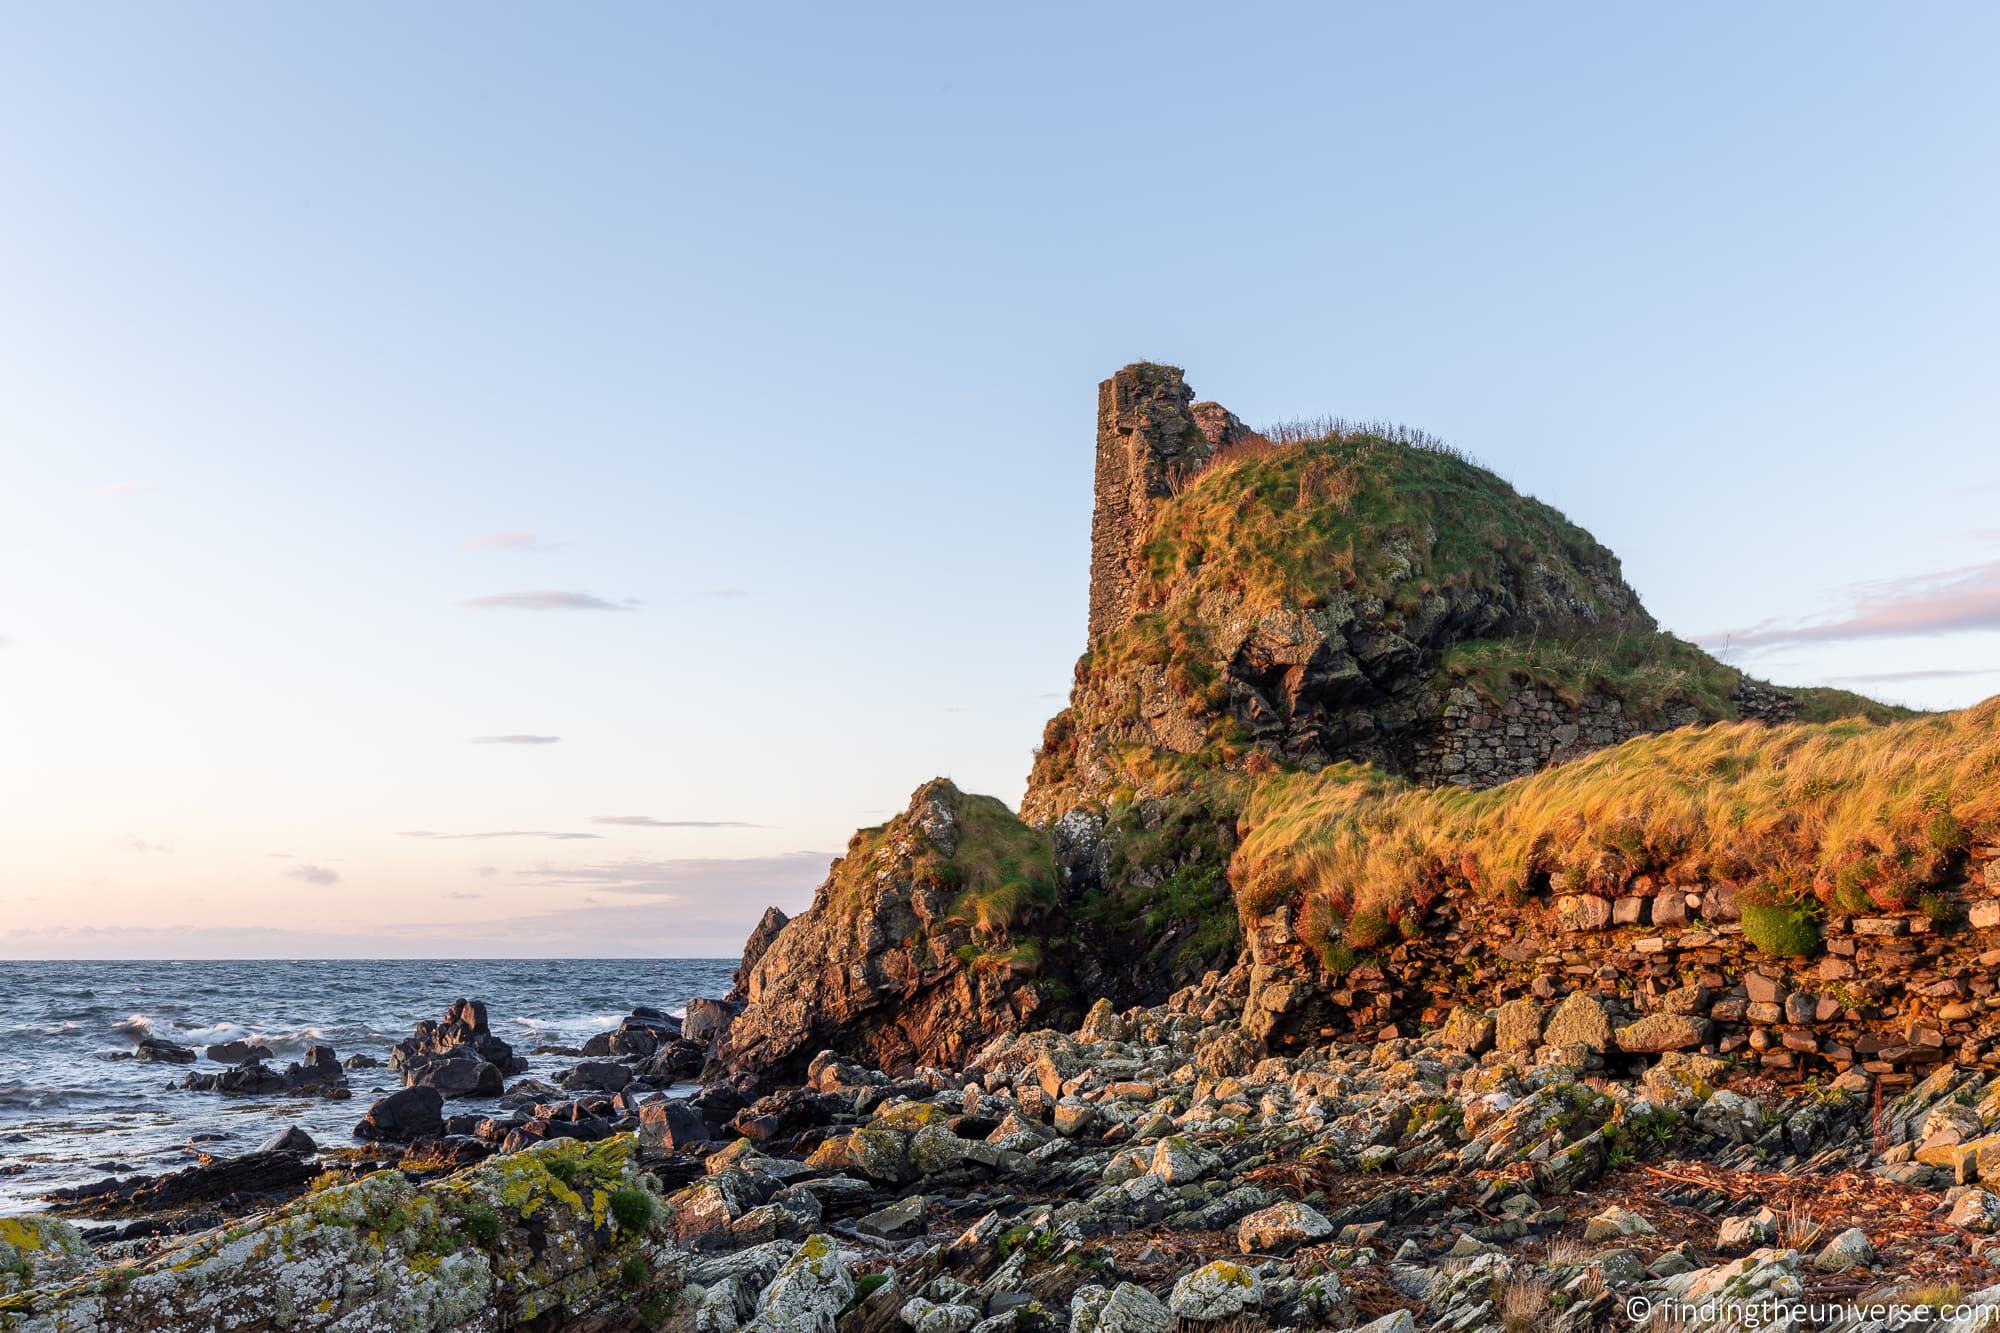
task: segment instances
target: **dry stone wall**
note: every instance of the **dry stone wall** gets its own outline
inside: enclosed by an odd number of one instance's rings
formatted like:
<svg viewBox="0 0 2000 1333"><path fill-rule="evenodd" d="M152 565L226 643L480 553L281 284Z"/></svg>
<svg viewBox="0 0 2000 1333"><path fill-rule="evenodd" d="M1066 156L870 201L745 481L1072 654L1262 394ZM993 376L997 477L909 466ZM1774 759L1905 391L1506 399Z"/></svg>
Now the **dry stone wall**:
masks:
<svg viewBox="0 0 2000 1333"><path fill-rule="evenodd" d="M1571 704L1545 688L1527 685L1505 700L1492 701L1467 685L1445 690L1435 714L1436 730L1420 737L1409 765L1409 777L1425 784L1484 788L1627 740L1643 732L1700 721L1699 712L1692 707L1676 708L1645 726L1631 719L1620 699L1594 692Z"/></svg>
<svg viewBox="0 0 2000 1333"><path fill-rule="evenodd" d="M1250 1034L1278 1048L1349 1039L1376 1039L1391 1025L1404 1033L1450 1022L1470 1032L1487 1011L1521 1048L1559 1047L1551 1058L1601 1062L1674 1052L1720 1059L1787 1083L1859 1071L1896 1090L1947 1066L2000 1071L2000 847L1973 848L1962 883L1933 897L1932 910L1829 917L1820 946L1806 958L1779 958L1761 952L1744 935L1734 888L1719 884L1672 884L1641 876L1619 897L1561 894L1541 905L1496 912L1490 903L1449 898L1437 905L1420 934L1336 976L1329 975L1298 930L1296 905L1283 906L1250 926L1252 982L1244 1023ZM1580 993L1599 1004L1614 1038L1582 1053L1548 1025L1557 1004Z"/></svg>

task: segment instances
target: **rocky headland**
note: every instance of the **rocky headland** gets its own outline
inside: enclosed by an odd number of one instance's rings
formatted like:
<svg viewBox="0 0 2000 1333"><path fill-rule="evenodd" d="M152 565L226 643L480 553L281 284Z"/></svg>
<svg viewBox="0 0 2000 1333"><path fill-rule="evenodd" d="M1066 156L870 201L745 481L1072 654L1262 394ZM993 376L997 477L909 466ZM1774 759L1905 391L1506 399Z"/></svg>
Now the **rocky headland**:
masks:
<svg viewBox="0 0 2000 1333"><path fill-rule="evenodd" d="M888 823L858 832L802 914L761 921L728 993L671 1014L642 1006L538 1080L466 999L395 1047L400 1088L361 1111L353 1146L282 1134L254 1153L66 1193L44 1215L0 1220L0 1329L520 1329L1155 1333L1271 1329L1976 1328L2000 1313L2000 700L1952 715L1910 715L1855 696L1759 682L1658 629L1606 549L1572 522L1420 432L1331 421L1259 432L1190 391L1178 369L1140 364L1100 386L1088 637L1068 706L1047 727L1020 810L933 779ZM336 1053L319 1047L281 1073L255 1048L208 1054L229 1068L186 1078L191 1095L348 1095ZM140 1058L190 1064L196 1053L156 1042Z"/></svg>

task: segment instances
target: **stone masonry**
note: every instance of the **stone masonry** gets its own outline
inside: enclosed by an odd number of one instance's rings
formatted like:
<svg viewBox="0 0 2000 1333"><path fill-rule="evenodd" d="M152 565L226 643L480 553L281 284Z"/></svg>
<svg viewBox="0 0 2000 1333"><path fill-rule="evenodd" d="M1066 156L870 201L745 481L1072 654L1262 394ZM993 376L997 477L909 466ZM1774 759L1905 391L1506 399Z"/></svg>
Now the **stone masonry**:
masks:
<svg viewBox="0 0 2000 1333"><path fill-rule="evenodd" d="M1190 409L1192 395L1179 368L1139 362L1122 369L1099 385L1088 637L1094 643L1132 620L1138 571L1136 565L1157 502L1197 472L1212 452L1211 442Z"/></svg>

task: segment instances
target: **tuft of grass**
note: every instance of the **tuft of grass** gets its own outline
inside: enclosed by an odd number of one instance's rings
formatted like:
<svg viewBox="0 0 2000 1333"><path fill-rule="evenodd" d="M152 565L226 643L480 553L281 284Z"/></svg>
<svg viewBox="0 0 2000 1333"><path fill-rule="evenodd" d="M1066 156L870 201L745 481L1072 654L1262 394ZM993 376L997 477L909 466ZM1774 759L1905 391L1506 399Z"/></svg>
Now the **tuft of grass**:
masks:
<svg viewBox="0 0 2000 1333"><path fill-rule="evenodd" d="M1543 1325L1549 1310L1549 1289L1546 1283L1527 1278L1517 1277L1509 1282L1501 1293L1498 1305L1500 1326L1504 1333L1529 1333Z"/></svg>
<svg viewBox="0 0 2000 1333"><path fill-rule="evenodd" d="M2000 697L1971 709L1883 724L1855 721L1777 726L1731 722L1648 735L1486 791L1418 788L1371 768L1348 764L1267 778L1249 795L1229 876L1246 919L1299 900L1301 922L1350 923L1372 911L1393 923L1422 918L1437 895L1458 889L1504 903L1551 891L1617 894L1643 873L1677 886L1721 882L1756 887L1745 899L1763 906L1802 908L1812 899L1850 911L1857 900L1884 905L1916 902L1962 873L1965 846L2000 841ZM1773 941L1795 945L1805 926L1794 922Z"/></svg>

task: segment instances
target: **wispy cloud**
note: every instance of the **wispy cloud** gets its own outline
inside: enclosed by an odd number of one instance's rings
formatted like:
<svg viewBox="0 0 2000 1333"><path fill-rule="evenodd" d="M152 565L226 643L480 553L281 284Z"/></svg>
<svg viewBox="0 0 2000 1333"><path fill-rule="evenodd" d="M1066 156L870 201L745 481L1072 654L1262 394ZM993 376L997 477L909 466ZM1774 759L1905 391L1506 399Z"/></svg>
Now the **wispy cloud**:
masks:
<svg viewBox="0 0 2000 1333"><path fill-rule="evenodd" d="M726 586L709 590L706 595L713 598L722 599L738 599L752 596L750 590L744 588Z"/></svg>
<svg viewBox="0 0 2000 1333"><path fill-rule="evenodd" d="M522 591L485 595L466 600L463 604L472 609L504 609L532 611L633 611L640 603L629 598L624 602L613 602L588 593L554 590L526 590Z"/></svg>
<svg viewBox="0 0 2000 1333"><path fill-rule="evenodd" d="M664 876L677 881L673 897L649 896L601 905L586 903L515 917L466 916L439 909L430 921L413 911L392 923L351 925L339 933L247 925L0 927L0 957L65 958L188 958L691 957L734 958L766 905L795 913L805 907L830 858L827 854L801 853L736 861L653 862L654 872L621 882L642 884ZM621 892L614 884L591 886ZM440 894L433 906L451 900Z"/></svg>
<svg viewBox="0 0 2000 1333"><path fill-rule="evenodd" d="M513 830L449 833L424 830L400 831L399 836L421 839L442 840L478 840L519 838L557 840L583 840L598 839L601 835L585 832Z"/></svg>
<svg viewBox="0 0 2000 1333"><path fill-rule="evenodd" d="M454 891L447 893L446 898L453 900L479 900L484 896L479 893L463 891Z"/></svg>
<svg viewBox="0 0 2000 1333"><path fill-rule="evenodd" d="M122 497L137 496L157 493L158 488L151 484L131 482L123 482L95 486L88 489L87 494L102 497Z"/></svg>
<svg viewBox="0 0 2000 1333"><path fill-rule="evenodd" d="M559 742L562 738L558 736L527 734L504 734L471 738L473 744L536 746L551 745Z"/></svg>
<svg viewBox="0 0 2000 1333"><path fill-rule="evenodd" d="M541 542L535 532L522 530L487 532L464 542L463 547L467 549L517 553L552 549L546 544Z"/></svg>
<svg viewBox="0 0 2000 1333"><path fill-rule="evenodd" d="M1889 638L1922 637L2000 630L2000 560L1932 573L1854 585L1847 591L1845 608L1816 618L1766 620L1755 625L1703 636L1701 642L1711 647L1761 648L1792 644L1837 642Z"/></svg>
<svg viewBox="0 0 2000 1333"><path fill-rule="evenodd" d="M1843 675L1826 678L1831 682L1868 684L1901 683L1916 681L1970 678L2000 674L2000 668L1974 668L1968 669L1936 668Z"/></svg>
<svg viewBox="0 0 2000 1333"><path fill-rule="evenodd" d="M798 851L767 856L740 858L632 858L615 862L542 866L517 872L517 878L545 887L575 887L608 894L656 897L696 895L707 902L735 896L770 892L777 887L808 887L822 877L832 858L827 852Z"/></svg>
<svg viewBox="0 0 2000 1333"><path fill-rule="evenodd" d="M335 871L329 868L308 863L303 863L288 869L284 872L286 876L314 886L323 887L334 885L341 881L341 876Z"/></svg>
<svg viewBox="0 0 2000 1333"><path fill-rule="evenodd" d="M483 865L476 868L475 873L482 878L491 878L499 873L499 867L492 865Z"/></svg>
<svg viewBox="0 0 2000 1333"><path fill-rule="evenodd" d="M174 849L171 844L162 842L151 842L137 836L129 836L122 840L120 846L125 850L138 853L151 854L171 853Z"/></svg>
<svg viewBox="0 0 2000 1333"><path fill-rule="evenodd" d="M661 819L645 815L620 815L616 816L596 816L591 819L592 824L653 828L757 828L766 826L731 820L701 820Z"/></svg>

